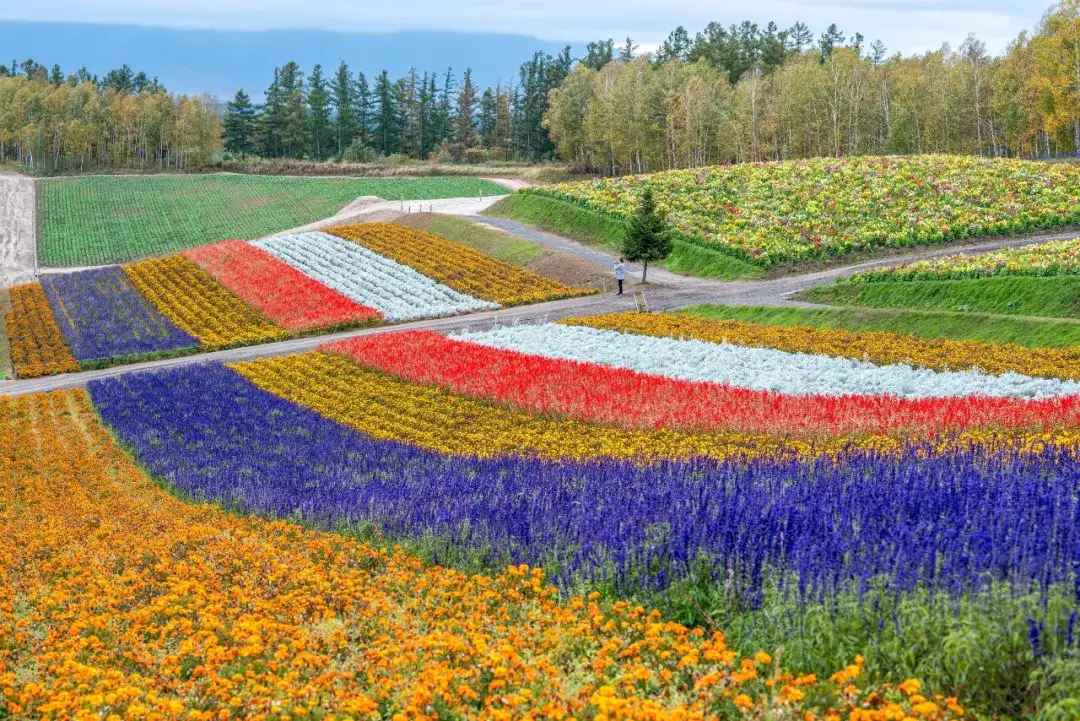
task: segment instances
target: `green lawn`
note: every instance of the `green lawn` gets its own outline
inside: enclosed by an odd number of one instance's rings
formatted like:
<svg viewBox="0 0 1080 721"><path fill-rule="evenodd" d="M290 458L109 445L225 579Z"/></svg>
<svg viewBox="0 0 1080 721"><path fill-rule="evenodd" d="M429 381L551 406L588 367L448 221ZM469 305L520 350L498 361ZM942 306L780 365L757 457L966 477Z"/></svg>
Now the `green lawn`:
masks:
<svg viewBox="0 0 1080 721"><path fill-rule="evenodd" d="M803 295L806 299L824 304L881 308L899 308L942 311L1076 319L1080 317L1080 277L1061 276L1057 277L1006 277L937 281L894 282L850 284L844 283L819 287Z"/></svg>
<svg viewBox="0 0 1080 721"><path fill-rule="evenodd" d="M99 265L161 255L223 239L259 237L330 217L361 195L373 195L392 200L425 200L450 197L471 197L506 193L500 186L479 178L443 177L419 178L313 178L217 174L209 175L124 177L104 176L46 179L38 183L39 261L43 266Z"/></svg>
<svg viewBox="0 0 1080 721"><path fill-rule="evenodd" d="M483 253L513 265L524 267L544 251L543 247L535 243L517 238L490 228L486 228L459 217L425 213L419 213L406 216L398 221L400 224L423 230L450 240L476 249Z"/></svg>
<svg viewBox="0 0 1080 721"><path fill-rule="evenodd" d="M508 218L591 245L603 248L614 254L620 253L626 226L621 220L575 203L532 193L516 193L503 199L487 210L483 214ZM662 265L669 270L697 277L720 279L752 278L761 275L764 269L723 253L676 240L674 251Z"/></svg>
<svg viewBox="0 0 1080 721"><path fill-rule="evenodd" d="M999 315L895 309L853 308L814 308L698 305L677 311L691 315L719 320L735 320L779 326L809 326L819 328L835 328L853 331L884 331L902 333L928 339L975 340L996 343L1009 343L1033 348L1046 347L1080 347L1080 322L1052 319L1016 318Z"/></svg>

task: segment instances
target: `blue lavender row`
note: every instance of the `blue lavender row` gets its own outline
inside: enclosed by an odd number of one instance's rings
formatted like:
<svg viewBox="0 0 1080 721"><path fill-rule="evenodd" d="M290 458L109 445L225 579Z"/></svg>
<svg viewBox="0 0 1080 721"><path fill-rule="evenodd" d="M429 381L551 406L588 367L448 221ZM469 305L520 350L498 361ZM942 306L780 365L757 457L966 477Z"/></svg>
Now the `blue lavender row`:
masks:
<svg viewBox="0 0 1080 721"><path fill-rule="evenodd" d="M41 282L53 313L76 359L80 362L176 350L197 345L197 340L174 325L157 311L138 291L119 267L108 267L72 273L44 276Z"/></svg>
<svg viewBox="0 0 1080 721"><path fill-rule="evenodd" d="M153 473L196 497L272 517L296 517L330 525L371 520L394 538L434 533L477 548L491 548L521 562L542 563L567 579L607 580L627 588L662 588L703 565L753 600L774 571L797 577L802 597L815 598L836 589L885 577L900 590L923 584L955 594L997 579L1040 585L1073 579L1080 562L1080 472L1074 452L1052 448L1030 455L975 450L920 459L916 450L897 458L853 450L839 465L829 462L669 462L646 467L614 461L556 463L520 458L479 460L445 456L398 443L378 441L261 390L223 365L206 365L91 382L90 393L103 418Z"/></svg>

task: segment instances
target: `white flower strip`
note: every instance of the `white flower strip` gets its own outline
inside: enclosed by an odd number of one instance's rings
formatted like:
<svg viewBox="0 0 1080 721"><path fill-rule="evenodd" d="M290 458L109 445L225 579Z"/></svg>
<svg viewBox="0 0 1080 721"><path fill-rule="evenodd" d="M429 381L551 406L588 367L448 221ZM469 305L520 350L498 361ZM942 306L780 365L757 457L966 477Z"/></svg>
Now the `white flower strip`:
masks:
<svg viewBox="0 0 1080 721"><path fill-rule="evenodd" d="M941 372L901 365L878 366L864 361L707 342L643 336L593 328L547 324L503 327L488 331L459 333L455 338L493 347L553 358L590 362L685 380L715 382L740 387L796 395L888 394L909 398L983 395L1001 397L1042 398L1080 393L1080 382L1028 377L1014 372L996 376L977 371Z"/></svg>
<svg viewBox="0 0 1080 721"><path fill-rule="evenodd" d="M319 231L255 241L255 245L309 276L361 304L378 309L388 321L403 321L452 315L469 312L499 308L497 304L471 297L437 282L408 267L380 255L356 243Z"/></svg>

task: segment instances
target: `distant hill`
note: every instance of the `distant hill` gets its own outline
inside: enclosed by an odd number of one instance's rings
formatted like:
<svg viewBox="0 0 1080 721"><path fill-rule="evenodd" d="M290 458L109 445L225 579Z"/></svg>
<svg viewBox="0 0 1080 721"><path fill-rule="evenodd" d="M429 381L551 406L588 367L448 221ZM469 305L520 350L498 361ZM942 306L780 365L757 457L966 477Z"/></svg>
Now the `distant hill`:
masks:
<svg viewBox="0 0 1080 721"><path fill-rule="evenodd" d="M539 50L555 54L565 46L528 36L436 31L407 31L383 33L360 33L311 30L226 31L174 29L128 25L9 21L0 21L2 63L29 58L49 66L58 63L67 74L83 66L100 75L125 63L158 78L172 91L191 93L211 92L224 102L242 87L258 102L272 79L273 68L293 59L307 72L319 62L328 76L344 58L354 71L362 70L370 77L385 68L393 76L405 75L411 67L442 72L450 65L459 81L465 68L472 67L474 80L483 87L515 78L520 64Z"/></svg>

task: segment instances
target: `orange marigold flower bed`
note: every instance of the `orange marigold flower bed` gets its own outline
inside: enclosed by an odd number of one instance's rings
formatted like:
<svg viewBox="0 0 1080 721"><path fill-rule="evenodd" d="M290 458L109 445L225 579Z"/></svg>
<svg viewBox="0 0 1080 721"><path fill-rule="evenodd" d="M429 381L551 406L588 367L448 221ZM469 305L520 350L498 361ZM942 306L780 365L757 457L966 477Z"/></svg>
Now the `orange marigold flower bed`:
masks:
<svg viewBox="0 0 1080 721"><path fill-rule="evenodd" d="M890 686L861 687L862 659L825 681L784 673L766 653L743 659L726 645L723 633L685 628L639 606L602 601L598 594L561 601L540 570L513 566L497 577L470 576L333 534L228 514L214 506L185 504L153 485L115 444L93 414L85 391L77 390L0 399L0 498L16 500L0 509L0 638L0 714L18 718L220 719L243 718L433 718L544 718L673 719L734 718L744 709L758 717L865 719L919 718L946 721L963 713L954 700Z"/></svg>
<svg viewBox="0 0 1080 721"><path fill-rule="evenodd" d="M43 288L38 282L12 287L10 293L12 308L5 318L12 362L18 377L28 378L68 372L79 371L80 366L73 356L53 315Z"/></svg>

